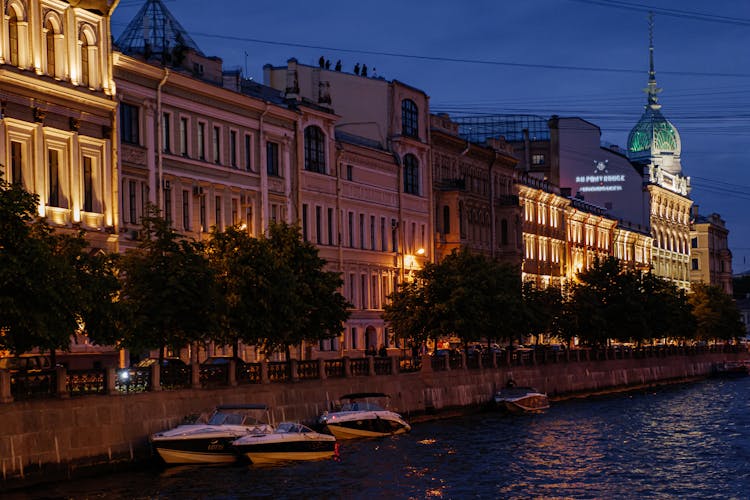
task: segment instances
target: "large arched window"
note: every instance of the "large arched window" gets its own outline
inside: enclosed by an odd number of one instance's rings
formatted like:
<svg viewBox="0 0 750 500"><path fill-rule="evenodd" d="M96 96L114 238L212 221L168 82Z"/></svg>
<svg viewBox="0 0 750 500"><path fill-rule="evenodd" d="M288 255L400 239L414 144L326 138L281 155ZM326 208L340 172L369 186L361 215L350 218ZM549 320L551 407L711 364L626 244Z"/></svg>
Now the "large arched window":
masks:
<svg viewBox="0 0 750 500"><path fill-rule="evenodd" d="M410 137L418 137L418 110L416 104L411 99L406 99L402 101L402 135Z"/></svg>
<svg viewBox="0 0 750 500"><path fill-rule="evenodd" d="M9 46L10 64L14 66L19 66L20 62L19 53L19 34L18 25L19 19L14 9L10 8L9 11L9 22L8 26L9 36Z"/></svg>
<svg viewBox="0 0 750 500"><path fill-rule="evenodd" d="M321 173L326 173L325 148L325 136L320 128L316 126L310 126L305 129L304 136L304 144L305 170Z"/></svg>
<svg viewBox="0 0 750 500"><path fill-rule="evenodd" d="M89 44L85 35L82 33L80 38L81 46L81 57L80 76L79 81L82 86L89 87L90 85L90 73L89 48Z"/></svg>
<svg viewBox="0 0 750 500"><path fill-rule="evenodd" d="M46 49L46 71L47 75L54 77L56 73L55 42L55 30L51 21L47 21L45 27L46 35L45 33Z"/></svg>
<svg viewBox="0 0 750 500"><path fill-rule="evenodd" d="M419 195L419 167L417 158L411 154L406 154L403 159L404 193Z"/></svg>

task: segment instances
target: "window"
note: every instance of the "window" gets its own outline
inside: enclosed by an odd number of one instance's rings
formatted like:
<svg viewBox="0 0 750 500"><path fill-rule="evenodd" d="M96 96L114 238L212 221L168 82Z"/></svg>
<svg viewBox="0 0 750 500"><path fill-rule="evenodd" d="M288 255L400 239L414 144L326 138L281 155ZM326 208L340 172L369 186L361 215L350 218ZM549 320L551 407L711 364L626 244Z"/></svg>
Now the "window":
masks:
<svg viewBox="0 0 750 500"><path fill-rule="evenodd" d="M197 140L198 150L198 156L200 160L205 160L205 123L198 123L198 136Z"/></svg>
<svg viewBox="0 0 750 500"><path fill-rule="evenodd" d="M46 50L47 66L46 71L47 75L54 77L56 75L55 30L52 22L48 20L45 26L46 32L45 38L46 46Z"/></svg>
<svg viewBox="0 0 750 500"><path fill-rule="evenodd" d="M397 219L391 219L392 237L392 252L398 252L398 224L396 220Z"/></svg>
<svg viewBox="0 0 750 500"><path fill-rule="evenodd" d="M266 142L266 153L267 173L268 175L277 176L279 175L279 147L278 143L272 142Z"/></svg>
<svg viewBox="0 0 750 500"><path fill-rule="evenodd" d="M236 131L230 131L230 164L233 168L237 168L237 135Z"/></svg>
<svg viewBox="0 0 750 500"><path fill-rule="evenodd" d="M164 188L164 216L167 223L171 226L173 218L172 215L172 191L171 186L169 181L165 181Z"/></svg>
<svg viewBox="0 0 750 500"><path fill-rule="evenodd" d="M303 203L302 210L302 233L303 241L309 241L308 236L308 205Z"/></svg>
<svg viewBox="0 0 750 500"><path fill-rule="evenodd" d="M698 248L698 239L699 238L695 237L691 239L691 248Z"/></svg>
<svg viewBox="0 0 750 500"><path fill-rule="evenodd" d="M370 219L370 247L373 252L376 248L376 241L375 216L371 216Z"/></svg>
<svg viewBox="0 0 750 500"><path fill-rule="evenodd" d="M189 200L190 192L187 190L182 190L182 225L184 230L190 230L190 221Z"/></svg>
<svg viewBox="0 0 750 500"><path fill-rule="evenodd" d="M122 142L135 145L139 144L139 107L125 103L121 103L120 108L121 117L120 121Z"/></svg>
<svg viewBox="0 0 750 500"><path fill-rule="evenodd" d="M322 207L316 205L316 244L322 244Z"/></svg>
<svg viewBox="0 0 750 500"><path fill-rule="evenodd" d="M61 192L59 165L59 152L56 150L48 150L49 183L48 206L60 207L62 199Z"/></svg>
<svg viewBox="0 0 750 500"><path fill-rule="evenodd" d="M346 168L346 178L348 181L352 181L353 179L353 166L351 165L347 165Z"/></svg>
<svg viewBox="0 0 750 500"><path fill-rule="evenodd" d="M353 212L349 212L348 215L348 225L349 247L353 248L354 239L353 224L353 220L354 215Z"/></svg>
<svg viewBox="0 0 750 500"><path fill-rule="evenodd" d="M386 232L385 225L386 221L385 217L381 217L380 222L381 244L381 251L385 252L387 251L387 247Z"/></svg>
<svg viewBox="0 0 750 500"><path fill-rule="evenodd" d="M206 196L199 196L199 214L201 231L206 231L207 227L206 218Z"/></svg>
<svg viewBox="0 0 750 500"><path fill-rule="evenodd" d="M411 154L404 155L403 163L404 185L404 192L410 194L419 195L419 189L418 162L415 156Z"/></svg>
<svg viewBox="0 0 750 500"><path fill-rule="evenodd" d="M418 112L416 104L411 99L406 99L402 101L402 135L410 137L418 138Z"/></svg>
<svg viewBox="0 0 750 500"><path fill-rule="evenodd" d="M89 45L86 36L82 32L80 42L81 40L81 64L80 73L81 73L79 81L82 86L89 87L91 82L90 81L90 73L89 50Z"/></svg>
<svg viewBox="0 0 750 500"><path fill-rule="evenodd" d="M443 233L448 235L451 231L450 216L450 207L446 205L443 208Z"/></svg>
<svg viewBox="0 0 750 500"><path fill-rule="evenodd" d="M362 274L360 277L360 298L361 302L360 303L361 309L367 309L367 290L366 275Z"/></svg>
<svg viewBox="0 0 750 500"><path fill-rule="evenodd" d="M244 137L245 161L245 168L248 172L252 170L252 159L251 136L246 134Z"/></svg>
<svg viewBox="0 0 750 500"><path fill-rule="evenodd" d="M359 219L359 236L360 241L359 248L361 249L365 249L365 216L364 214L360 214Z"/></svg>
<svg viewBox="0 0 750 500"><path fill-rule="evenodd" d="M162 118L162 142L163 152L168 153L170 152L170 114L165 112Z"/></svg>
<svg viewBox="0 0 750 500"><path fill-rule="evenodd" d="M222 198L219 196L215 196L215 225L218 230L223 230L222 223Z"/></svg>
<svg viewBox="0 0 750 500"><path fill-rule="evenodd" d="M332 208L328 208L327 213L327 226L328 238L328 242L329 246L334 244L333 235L333 210Z"/></svg>
<svg viewBox="0 0 750 500"><path fill-rule="evenodd" d="M184 117L180 117L180 128L179 132L180 134L180 154L183 156L188 156L188 119Z"/></svg>
<svg viewBox="0 0 750 500"><path fill-rule="evenodd" d="M213 159L214 163L219 164L221 163L220 148L220 134L221 132L220 127L213 127Z"/></svg>
<svg viewBox="0 0 750 500"><path fill-rule="evenodd" d="M23 165L22 144L19 142L11 141L11 177L10 181L13 183L22 185L24 184L23 177Z"/></svg>
<svg viewBox="0 0 750 500"><path fill-rule="evenodd" d="M503 245L507 245L508 243L508 223L506 219L502 219L501 222L501 244Z"/></svg>
<svg viewBox="0 0 750 500"><path fill-rule="evenodd" d="M351 349L357 349L357 328L352 326L351 331Z"/></svg>
<svg viewBox="0 0 750 500"><path fill-rule="evenodd" d="M237 225L239 221L239 201L236 197L231 200L231 217L232 225Z"/></svg>
<svg viewBox="0 0 750 500"><path fill-rule="evenodd" d="M543 154L532 154L531 161L533 166L534 165L544 165L545 163L545 155Z"/></svg>
<svg viewBox="0 0 750 500"><path fill-rule="evenodd" d="M92 158L84 156L83 159L83 211L88 212L93 212L93 195L92 162Z"/></svg>
<svg viewBox="0 0 750 500"><path fill-rule="evenodd" d="M305 129L304 136L304 144L305 170L320 173L325 173L326 168L325 155L325 137L321 129L315 126L310 126Z"/></svg>
<svg viewBox="0 0 750 500"><path fill-rule="evenodd" d="M20 66L19 55L19 48L18 25L18 18L14 9L8 7L9 15L9 40L10 62L12 66Z"/></svg>
<svg viewBox="0 0 750 500"><path fill-rule="evenodd" d="M136 205L137 201L136 182L131 179L128 183L128 195L129 223L137 223L137 207Z"/></svg>
<svg viewBox="0 0 750 500"><path fill-rule="evenodd" d="M692 270L699 270L699 263L698 259L694 258L693 260L692 258Z"/></svg>

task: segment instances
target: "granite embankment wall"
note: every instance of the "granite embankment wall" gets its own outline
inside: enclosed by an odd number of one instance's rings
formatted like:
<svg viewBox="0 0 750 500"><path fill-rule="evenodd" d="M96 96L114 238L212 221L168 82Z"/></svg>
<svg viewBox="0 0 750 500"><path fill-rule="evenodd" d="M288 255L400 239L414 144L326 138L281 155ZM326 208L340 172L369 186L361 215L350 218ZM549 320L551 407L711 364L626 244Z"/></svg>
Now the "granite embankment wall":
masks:
<svg viewBox="0 0 750 500"><path fill-rule="evenodd" d="M384 376L365 376L286 383L256 384L210 389L191 389L120 395L96 395L65 399L21 401L0 405L0 486L31 480L36 476L64 475L82 467L135 461L150 457L148 434L175 426L188 415L204 412L219 404L238 403L265 403L271 408L273 421L292 420L311 422L326 408L327 402L351 392L384 392L392 395L391 406L413 420L431 416L447 415L452 410L480 407L489 402L494 391L512 378L519 385L530 385L548 393L553 399L658 384L692 380L708 376L714 363L727 360L748 358L748 353L717 353L701 355L563 363L493 369L436 371L426 368L419 372Z"/></svg>

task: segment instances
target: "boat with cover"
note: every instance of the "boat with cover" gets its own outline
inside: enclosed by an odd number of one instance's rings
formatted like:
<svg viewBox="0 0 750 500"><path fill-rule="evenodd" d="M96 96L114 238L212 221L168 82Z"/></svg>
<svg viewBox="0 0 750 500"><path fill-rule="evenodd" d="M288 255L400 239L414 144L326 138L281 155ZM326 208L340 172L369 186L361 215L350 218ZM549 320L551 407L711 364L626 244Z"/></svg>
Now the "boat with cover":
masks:
<svg viewBox="0 0 750 500"><path fill-rule="evenodd" d="M198 422L179 425L172 429L150 435L151 446L166 464L175 464L230 463L236 461L238 457L231 443L244 435L270 434L275 429L268 423L268 407L262 404L237 404L217 406L207 419L199 418Z"/></svg>
<svg viewBox="0 0 750 500"><path fill-rule="evenodd" d="M542 393L531 387L513 387L506 387L496 392L494 396L494 400L497 405L511 412L517 413L526 412L539 412L548 409L550 406L548 398L546 394Z"/></svg>
<svg viewBox="0 0 750 500"><path fill-rule="evenodd" d="M253 464L272 463L287 461L314 460L329 458L337 454L337 444L334 436L317 432L302 424L294 422L283 422L278 425L273 433L266 433L250 434L235 440L232 444L237 453L248 458Z"/></svg>
<svg viewBox="0 0 750 500"><path fill-rule="evenodd" d="M356 393L344 395L340 399L343 403L338 410L323 413L319 418L319 424L324 425L325 429L339 439L344 439L368 437L380 437L405 433L411 430L410 426L401 415L386 408L390 396L383 393Z"/></svg>

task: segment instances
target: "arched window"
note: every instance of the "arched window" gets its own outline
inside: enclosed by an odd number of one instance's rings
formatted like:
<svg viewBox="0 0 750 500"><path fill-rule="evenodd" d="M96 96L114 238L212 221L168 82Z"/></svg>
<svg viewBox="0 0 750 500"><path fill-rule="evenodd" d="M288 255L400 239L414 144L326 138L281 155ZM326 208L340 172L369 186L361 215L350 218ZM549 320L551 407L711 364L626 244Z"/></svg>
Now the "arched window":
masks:
<svg viewBox="0 0 750 500"><path fill-rule="evenodd" d="M445 234L449 234L451 229L450 218L450 208L447 204L443 208L443 233Z"/></svg>
<svg viewBox="0 0 750 500"><path fill-rule="evenodd" d="M325 137L321 129L316 126L310 126L305 129L304 136L304 144L305 170L321 173L326 173L325 148Z"/></svg>
<svg viewBox="0 0 750 500"><path fill-rule="evenodd" d="M418 110L416 104L411 99L406 99L402 101L402 135L410 137L418 137Z"/></svg>
<svg viewBox="0 0 750 500"><path fill-rule="evenodd" d="M54 77L56 73L55 46L55 30L52 22L48 20L45 26L46 32L45 41L46 39L46 52L47 66L46 71L47 75Z"/></svg>
<svg viewBox="0 0 750 500"><path fill-rule="evenodd" d="M20 62L19 55L19 44L18 21L18 17L14 9L11 8L9 14L9 41L10 63L14 66L19 66Z"/></svg>
<svg viewBox="0 0 750 500"><path fill-rule="evenodd" d="M80 76L79 81L82 86L89 87L90 85L90 73L89 50L89 45L86 36L82 33L80 38L81 44L81 61Z"/></svg>
<svg viewBox="0 0 750 500"><path fill-rule="evenodd" d="M404 192L410 194L419 195L419 180L418 161L415 156L411 154L404 155L403 164L404 186Z"/></svg>

